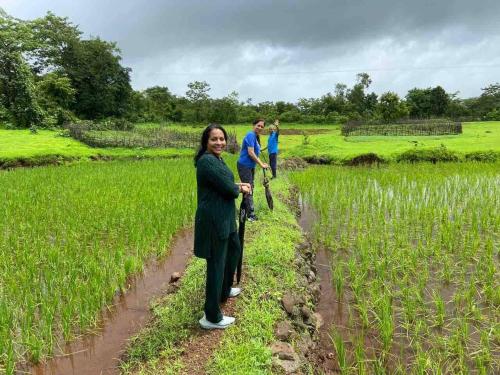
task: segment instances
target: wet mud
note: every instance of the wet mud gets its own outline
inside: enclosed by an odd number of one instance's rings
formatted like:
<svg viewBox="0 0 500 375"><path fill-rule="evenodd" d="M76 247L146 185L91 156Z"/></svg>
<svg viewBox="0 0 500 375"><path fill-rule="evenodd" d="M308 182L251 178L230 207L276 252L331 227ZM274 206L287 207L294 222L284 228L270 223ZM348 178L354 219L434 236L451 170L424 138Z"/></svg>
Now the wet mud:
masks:
<svg viewBox="0 0 500 375"><path fill-rule="evenodd" d="M120 358L125 352L129 339L140 331L148 322L151 317L150 304L151 300L169 291L170 278L174 272L183 273L189 258L192 253L193 239L193 230L183 230L174 237L169 254L164 259L152 261L141 275L136 276L129 281L130 288L124 293L117 295L113 301L110 309L103 312L99 328L91 334L86 334L72 342L64 345L52 359L28 369L20 369L19 373L30 373L34 375L110 375L119 373Z"/></svg>
<svg viewBox="0 0 500 375"><path fill-rule="evenodd" d="M317 250L315 264L320 282L321 294L315 311L321 315L324 323L319 332L319 341L310 359L320 369L327 374L332 373L337 373L339 369L335 358L330 329L332 325L341 326L345 326L347 315L345 312L345 307L336 297L331 280L331 257L328 250L321 246ZM300 197L298 201L300 214L298 222L306 236L311 237L317 217L313 209L306 204Z"/></svg>

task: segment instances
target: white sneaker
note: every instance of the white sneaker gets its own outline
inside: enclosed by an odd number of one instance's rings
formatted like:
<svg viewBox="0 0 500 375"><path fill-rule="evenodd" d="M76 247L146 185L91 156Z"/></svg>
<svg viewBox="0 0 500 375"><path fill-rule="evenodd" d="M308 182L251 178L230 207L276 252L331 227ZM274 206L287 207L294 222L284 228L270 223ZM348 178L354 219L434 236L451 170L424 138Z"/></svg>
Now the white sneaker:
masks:
<svg viewBox="0 0 500 375"><path fill-rule="evenodd" d="M213 323L207 320L205 314L202 319L199 320L200 326L204 329L224 329L234 323L235 319L234 317L225 316L224 315L222 320L221 321L217 323Z"/></svg>
<svg viewBox="0 0 500 375"><path fill-rule="evenodd" d="M241 292L241 288L231 288L229 295L230 299L231 297L235 297L238 296Z"/></svg>

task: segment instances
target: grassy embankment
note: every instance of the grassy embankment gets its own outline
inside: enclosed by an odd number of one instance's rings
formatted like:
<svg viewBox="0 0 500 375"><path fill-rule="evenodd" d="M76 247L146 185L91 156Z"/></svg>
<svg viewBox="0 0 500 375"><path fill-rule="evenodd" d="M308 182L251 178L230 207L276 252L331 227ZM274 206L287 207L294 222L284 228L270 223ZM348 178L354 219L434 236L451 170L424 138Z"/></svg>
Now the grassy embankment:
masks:
<svg viewBox="0 0 500 375"><path fill-rule="evenodd" d="M59 131L39 130L37 134L31 134L29 130L8 130L0 129L0 169L4 168L20 166L31 166L53 164L59 164L65 161L71 161L95 159L129 159L163 157L164 158L193 154L193 151L188 149L141 149L137 148L133 149L121 148L93 148L71 138L59 136Z"/></svg>
<svg viewBox="0 0 500 375"><path fill-rule="evenodd" d="M49 167L0 173L0 318L0 372L12 373L15 362L25 359L37 361L50 353L58 337L71 338L75 332L92 327L101 308L124 286L127 275L141 269L145 261L151 256L164 254L174 233L184 226L190 226L193 220L195 199L195 179L192 159L131 162L112 162L100 165L88 163L66 167Z"/></svg>
<svg viewBox="0 0 500 375"><path fill-rule="evenodd" d="M423 164L403 167L396 165L380 168L317 167L292 175L292 181L298 185L305 200L315 208L319 218L315 232L317 240L327 245L332 251L332 282L335 286L338 303L345 315L331 328L341 372L376 373L385 370L391 373L496 373L500 367L500 268L499 260L500 208L500 165L496 164Z"/></svg>
<svg viewBox="0 0 500 375"><path fill-rule="evenodd" d="M261 186L256 192L256 210L260 218L258 222L247 224L247 229L244 259L243 293L236 300L236 324L224 331L221 342L207 363L199 363L199 368L210 374L251 374L271 372L271 353L267 346L274 340L274 324L285 316L281 308L280 298L284 292L295 286L295 273L292 265L295 255L295 244L301 240L301 234L293 215L284 204L277 200L275 192L287 190L284 180L273 181L272 187L275 194L275 208L272 212L266 207ZM205 270L205 260L195 259L188 267L178 292L155 303L153 324L134 340L129 351L129 361L123 364L124 373L145 374L173 374L182 373L184 365L180 354L203 313Z"/></svg>
<svg viewBox="0 0 500 375"><path fill-rule="evenodd" d="M500 155L500 122L472 122L463 124L463 134L459 135L431 136L367 136L343 137L340 133L340 125L286 124L281 125L282 133L280 140L280 156L284 158L291 157L299 157L307 159L321 157L333 164L340 164L362 154L374 153L386 161L394 161L400 155L406 151L413 150L425 150L439 147L443 145L452 153L456 154L459 160L463 160L465 156L470 153L492 151ZM236 132L239 143L247 131L251 130L251 125L226 125L227 130ZM178 130L201 132L201 127L194 125L169 125ZM139 126L159 126L156 124L142 124ZM267 145L267 136L263 136L263 144ZM288 136L287 131L293 133Z"/></svg>
<svg viewBox="0 0 500 375"><path fill-rule="evenodd" d="M500 153L500 122L463 123L463 134L459 135L435 136L415 136L387 137L381 136L359 137L342 137L338 128L329 135L309 135L310 140L308 145L292 145L284 150L283 157L290 156L308 157L322 155L331 158L334 162L352 158L361 154L374 153L384 159L391 161L404 152L413 149L426 149L439 147L443 144L449 150L457 154L460 158L469 153L491 150Z"/></svg>
<svg viewBox="0 0 500 375"><path fill-rule="evenodd" d="M295 156L307 159L320 158L332 164L342 164L361 154L373 153L387 161L394 161L405 151L435 149L443 145L461 161L467 154L493 151L494 157L498 158L500 153L500 122L476 122L474 123L464 123L462 135L434 136L419 136L385 137L381 136L359 137L342 137L339 125L287 124L282 125L283 134L280 140L280 154L282 158ZM41 130L38 135L32 135L26 130L0 130L0 166L32 165L57 163L66 160L78 159L171 157L181 155L189 155L194 152L189 149L166 149L156 148L152 149L132 148L93 148L69 138L59 137L57 132ZM168 126L173 129L202 134L203 125L186 125L169 124L163 125L147 123L136 125L140 127ZM236 132L239 143L251 125L226 125L226 129ZM263 144L266 144L267 136L263 136Z"/></svg>

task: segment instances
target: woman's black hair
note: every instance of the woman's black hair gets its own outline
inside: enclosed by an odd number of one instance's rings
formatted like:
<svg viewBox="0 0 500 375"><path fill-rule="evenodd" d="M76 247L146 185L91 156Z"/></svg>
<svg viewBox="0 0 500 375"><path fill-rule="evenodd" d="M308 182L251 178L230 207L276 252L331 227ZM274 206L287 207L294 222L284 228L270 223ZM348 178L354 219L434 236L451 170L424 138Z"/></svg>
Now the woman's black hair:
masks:
<svg viewBox="0 0 500 375"><path fill-rule="evenodd" d="M210 123L204 130L202 134L200 142L200 146L194 158L194 164L196 168L196 166L198 161L201 157L207 150L208 140L210 136L211 131L215 129L218 129L222 131L224 135L226 141L226 143L228 138L227 133L223 127L220 124L216 123Z"/></svg>

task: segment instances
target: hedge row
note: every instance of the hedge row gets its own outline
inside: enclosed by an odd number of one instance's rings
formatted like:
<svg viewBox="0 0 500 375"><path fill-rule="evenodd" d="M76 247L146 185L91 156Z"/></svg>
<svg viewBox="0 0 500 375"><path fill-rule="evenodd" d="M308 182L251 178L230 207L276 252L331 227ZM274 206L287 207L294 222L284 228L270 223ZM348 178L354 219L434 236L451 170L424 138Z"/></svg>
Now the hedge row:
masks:
<svg viewBox="0 0 500 375"><path fill-rule="evenodd" d="M487 151L479 151L462 154L449 150L445 147L438 147L426 149L412 149L404 152L392 158L383 157L373 153L360 154L349 158L340 158L330 155L317 155L302 158L311 164L330 164L352 166L360 165L381 164L392 162L405 163L428 162L434 163L443 162L461 162L465 161L476 162L495 162L500 161L500 152L491 150Z"/></svg>

